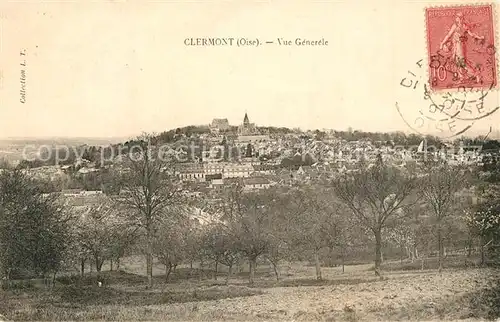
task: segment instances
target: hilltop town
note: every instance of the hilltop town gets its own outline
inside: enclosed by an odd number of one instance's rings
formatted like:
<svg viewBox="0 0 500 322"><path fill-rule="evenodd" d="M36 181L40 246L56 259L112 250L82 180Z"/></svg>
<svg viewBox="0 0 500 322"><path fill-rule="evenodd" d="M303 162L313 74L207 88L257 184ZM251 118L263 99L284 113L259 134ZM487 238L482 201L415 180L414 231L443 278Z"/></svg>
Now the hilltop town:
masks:
<svg viewBox="0 0 500 322"><path fill-rule="evenodd" d="M329 131L301 131L297 129L262 127L250 122L249 116L245 113L242 124L235 126L230 125L228 119L215 119L207 126L191 126L162 133L157 136L158 142L167 146L177 161L172 166L172 170L188 191L215 191L237 181L242 183L246 190L264 189L270 186L322 180L346 172L353 171L361 160L371 165L379 155L387 163L403 168L420 163L426 158L446 158L450 164L482 165L486 159L496 157L500 147L496 141L485 141L463 138L445 142L436 137L422 137L414 134L394 133L367 133L349 130L345 132ZM123 160L121 152L133 144L132 140L121 144L102 146L81 145L76 147L80 157L70 149L63 151L54 151L44 159L43 152L38 154L37 159L23 160L17 165L33 176L47 182L47 192L60 192L68 196L96 195L109 192L109 179L111 171L120 171Z"/></svg>

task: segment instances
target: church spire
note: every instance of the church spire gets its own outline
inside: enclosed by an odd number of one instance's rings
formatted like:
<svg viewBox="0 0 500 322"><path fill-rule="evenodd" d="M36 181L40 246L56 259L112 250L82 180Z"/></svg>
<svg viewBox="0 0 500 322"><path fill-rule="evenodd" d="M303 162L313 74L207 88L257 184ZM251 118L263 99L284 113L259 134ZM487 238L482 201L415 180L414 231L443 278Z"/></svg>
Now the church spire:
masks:
<svg viewBox="0 0 500 322"><path fill-rule="evenodd" d="M250 123L249 120L247 113L245 112L244 120L243 123L245 124L249 124Z"/></svg>

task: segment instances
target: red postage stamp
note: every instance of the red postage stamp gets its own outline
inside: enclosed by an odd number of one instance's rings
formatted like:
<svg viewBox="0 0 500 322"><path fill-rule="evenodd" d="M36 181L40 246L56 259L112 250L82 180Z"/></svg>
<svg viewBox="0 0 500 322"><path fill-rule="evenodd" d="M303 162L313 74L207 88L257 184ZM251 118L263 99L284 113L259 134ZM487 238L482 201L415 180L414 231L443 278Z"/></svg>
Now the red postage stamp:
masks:
<svg viewBox="0 0 500 322"><path fill-rule="evenodd" d="M427 8L425 12L426 17L428 59L429 65L428 70L430 89L434 91L458 89L484 89L497 88L497 70L494 15L495 6L491 4L485 5L477 5L438 7Z"/></svg>

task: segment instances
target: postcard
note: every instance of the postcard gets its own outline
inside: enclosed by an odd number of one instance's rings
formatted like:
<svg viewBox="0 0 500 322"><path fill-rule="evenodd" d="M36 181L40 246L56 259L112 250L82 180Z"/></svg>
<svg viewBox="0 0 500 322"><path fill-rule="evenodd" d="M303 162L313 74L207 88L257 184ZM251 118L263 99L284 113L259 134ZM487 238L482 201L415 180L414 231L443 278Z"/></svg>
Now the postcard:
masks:
<svg viewBox="0 0 500 322"><path fill-rule="evenodd" d="M479 320L499 318L500 190L500 95L499 88L500 4L495 1L321 0L210 1L138 0L7 0L0 2L0 279L0 320L151 320L157 321L258 320Z"/></svg>

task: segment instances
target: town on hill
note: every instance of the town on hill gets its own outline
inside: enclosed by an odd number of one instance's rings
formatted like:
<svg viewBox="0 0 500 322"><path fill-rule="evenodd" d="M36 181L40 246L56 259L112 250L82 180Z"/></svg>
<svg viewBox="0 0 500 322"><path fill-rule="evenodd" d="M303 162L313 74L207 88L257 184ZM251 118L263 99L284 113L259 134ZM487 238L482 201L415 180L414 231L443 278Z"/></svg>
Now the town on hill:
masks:
<svg viewBox="0 0 500 322"><path fill-rule="evenodd" d="M243 319L370 320L377 319L498 318L498 272L500 248L500 185L499 142L485 137L448 139L413 134L323 130L307 131L296 129L257 126L245 112L241 125L232 126L227 119L215 119L206 126L189 126L155 134L145 134L125 142L99 145L50 143L19 146L23 159L0 161L0 275L6 296L0 302L0 314L11 320L121 319L128 320L201 320L208 316L220 320ZM434 289L445 284L447 297Z"/></svg>
<svg viewBox="0 0 500 322"><path fill-rule="evenodd" d="M352 170L361 159L372 163L377 155L381 155L384 161L399 167L419 163L425 158L445 158L452 163L482 164L487 159L495 158L500 150L500 142L481 138L459 138L452 141L444 141L434 136L407 135L403 132L387 133L372 133L352 130L344 131L325 130L305 131L294 129L256 126L245 113L242 124L235 126L230 125L228 119L214 119L208 126L189 126L161 133L153 137L155 143L169 150L175 157L176 163L171 165L179 179L187 185L201 189L215 189L231 182L234 178L240 178L248 189L265 188L275 184L293 180L312 180L328 175ZM50 192L72 190L105 192L110 184L108 178L111 169L119 171L122 157L134 144L134 139L120 143L95 145L68 143L62 144L52 141L34 143L18 152L23 158L10 162L45 181ZM4 158L2 163L9 164L8 159Z"/></svg>

